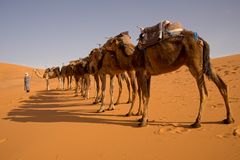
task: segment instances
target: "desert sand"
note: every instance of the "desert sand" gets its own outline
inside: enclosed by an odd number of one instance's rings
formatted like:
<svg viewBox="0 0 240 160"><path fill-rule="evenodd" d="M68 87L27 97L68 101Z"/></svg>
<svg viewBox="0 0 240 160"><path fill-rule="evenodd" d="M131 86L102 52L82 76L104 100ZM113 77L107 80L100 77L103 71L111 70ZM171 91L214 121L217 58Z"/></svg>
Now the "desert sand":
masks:
<svg viewBox="0 0 240 160"><path fill-rule="evenodd" d="M192 129L187 126L194 122L198 111L199 97L196 83L185 66L176 71L162 75L153 77L151 87L151 96L149 106L149 125L139 129L137 121L140 117L135 116L131 117L125 117L130 105L126 103L128 95L125 83L120 105L116 106L116 110L102 113L96 113L99 105L93 105L95 90L95 86L92 80L90 95L90 99L86 100L80 97L74 97L74 91L66 91L56 90L57 84L57 80L50 80L51 91L45 91L45 81L36 77L33 72L33 68L10 64L0 63L0 125L1 129L0 134L0 160L85 160L89 159L106 160L174 160L178 159L187 160L240 160L240 137L239 133L240 125L240 54L211 60L214 69L224 80L227 83L229 91L229 98L235 123L227 125L219 123L225 118L226 111L223 100L215 85L206 79L207 86L209 93L203 112L202 123L202 128ZM31 89L30 93L25 93L23 89L23 77L25 72L29 73L31 77ZM115 79L115 99L118 92L117 82ZM109 102L109 92L107 91L107 98L106 102ZM135 105L135 113L137 110L138 102Z"/></svg>

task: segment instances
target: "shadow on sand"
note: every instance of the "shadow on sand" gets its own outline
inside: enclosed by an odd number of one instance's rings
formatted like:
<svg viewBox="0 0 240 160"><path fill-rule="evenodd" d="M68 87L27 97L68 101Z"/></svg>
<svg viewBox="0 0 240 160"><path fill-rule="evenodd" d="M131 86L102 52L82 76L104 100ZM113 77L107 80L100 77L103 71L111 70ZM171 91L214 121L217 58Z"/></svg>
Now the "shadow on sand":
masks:
<svg viewBox="0 0 240 160"><path fill-rule="evenodd" d="M88 103L83 101L78 97L74 97L72 93L64 91L50 90L52 91L40 91L35 95L28 98L30 99L21 101L22 105L17 107L9 112L6 118L2 119L18 122L36 122L43 123L47 122L51 123L58 122L66 122L98 124L105 124L120 125L125 126L138 127L138 123L136 119L135 120L131 120L123 115L118 115L110 112L110 111L103 113L96 113L98 106L92 104L92 101ZM172 126L173 123L179 123L178 127L189 128L192 122L175 122L157 121L149 121L148 125L163 125L161 124ZM215 121L213 122L202 122L202 124L221 124L221 121Z"/></svg>
<svg viewBox="0 0 240 160"><path fill-rule="evenodd" d="M58 122L72 122L81 123L104 124L110 124L117 125L130 126L134 127L138 125L135 120L127 120L127 118L122 115L111 114L110 112L100 113L96 113L97 109L97 106L92 104L92 102L87 103L82 100L78 97L74 97L72 93L64 91L50 90L52 91L40 91L35 95L28 98L30 99L21 101L22 105L17 107L9 112L5 120L9 120L17 122L53 122L51 123Z"/></svg>

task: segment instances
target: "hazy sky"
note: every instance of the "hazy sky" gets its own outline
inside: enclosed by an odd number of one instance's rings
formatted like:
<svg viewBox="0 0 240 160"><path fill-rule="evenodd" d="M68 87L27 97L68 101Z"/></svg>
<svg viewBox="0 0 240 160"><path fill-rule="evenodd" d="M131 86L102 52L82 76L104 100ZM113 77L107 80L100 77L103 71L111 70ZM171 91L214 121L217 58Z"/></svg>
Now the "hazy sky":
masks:
<svg viewBox="0 0 240 160"><path fill-rule="evenodd" d="M74 59L87 56L93 48L97 47L97 44L106 42L105 37L113 36L123 31L128 31L132 37L133 43L136 44L136 40L138 36L139 32L136 26L150 26L155 24L162 20L180 21L186 29L198 32L199 35L209 42L211 51L211 57L219 57L240 52L240 0L169 0L165 1L157 0L88 0L84 1L78 0L0 0L0 62L12 63L36 67L47 67L65 64Z"/></svg>

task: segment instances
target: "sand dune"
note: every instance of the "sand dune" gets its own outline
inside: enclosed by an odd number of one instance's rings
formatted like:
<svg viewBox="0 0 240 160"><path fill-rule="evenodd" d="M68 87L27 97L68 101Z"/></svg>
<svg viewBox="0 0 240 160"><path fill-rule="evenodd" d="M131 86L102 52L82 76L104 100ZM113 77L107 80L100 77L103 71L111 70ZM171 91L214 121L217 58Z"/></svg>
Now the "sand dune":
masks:
<svg viewBox="0 0 240 160"><path fill-rule="evenodd" d="M225 125L219 122L225 118L225 108L223 100L219 92L212 82L206 80L209 94L203 113L202 122L202 127L197 129L192 129L188 127L195 120L198 110L199 99L197 87L195 81L184 66L177 71L152 78L151 95L149 106L149 126L141 128L137 127L137 120L141 117L125 117L130 105L124 103L128 100L126 85L124 85L123 94L120 105L116 106L116 110L112 111L108 111L100 114L96 113L99 105L92 105L95 92L93 82L91 86L90 99L86 100L80 97L74 97L73 91L59 91L54 89L57 87L57 80L50 80L51 91L45 91L45 81L34 76L32 68L15 65L0 63L0 124L1 128L0 137L0 160L77 160L81 159L120 160L136 159L141 160L173 160L177 159L192 160L211 160L215 159L222 160L240 160L240 136L239 134L240 124L240 55L212 59L212 64L214 69L224 80L228 86L230 103L235 120L235 124ZM23 90L23 74L28 71L31 76L31 92L26 94ZM116 79L115 81L115 99L118 91ZM107 92L107 98L106 102L109 102L109 93ZM135 104L135 110L136 112L138 103Z"/></svg>

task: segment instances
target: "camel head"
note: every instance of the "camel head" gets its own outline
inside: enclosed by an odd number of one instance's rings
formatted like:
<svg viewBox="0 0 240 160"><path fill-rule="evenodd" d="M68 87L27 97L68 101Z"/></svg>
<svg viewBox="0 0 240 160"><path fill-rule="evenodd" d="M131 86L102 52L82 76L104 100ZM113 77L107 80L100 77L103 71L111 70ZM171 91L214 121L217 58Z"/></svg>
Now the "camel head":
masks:
<svg viewBox="0 0 240 160"><path fill-rule="evenodd" d="M89 59L90 61L89 56L88 56L84 58L83 58L80 63L82 66L84 70L84 73L89 74L90 73L89 66Z"/></svg>
<svg viewBox="0 0 240 160"><path fill-rule="evenodd" d="M79 63L72 64L72 69L74 74L77 75L81 75L81 76L85 74L88 74L87 69L86 70L87 62L83 59L81 59L77 62Z"/></svg>
<svg viewBox="0 0 240 160"><path fill-rule="evenodd" d="M96 49L93 49L90 53L88 57L88 63L87 68L88 66L88 71L92 74L96 74L94 73L98 72L98 67L101 60L103 56L103 54L102 54L100 49L98 48L94 48Z"/></svg>
<svg viewBox="0 0 240 160"><path fill-rule="evenodd" d="M48 69L45 69L43 76L43 78L46 78L46 75L50 72L50 68L46 68Z"/></svg>
<svg viewBox="0 0 240 160"><path fill-rule="evenodd" d="M104 44L102 48L109 51L113 51L117 53L117 52L121 51L125 52L123 53L127 55L132 55L134 51L134 47L135 48L132 42L131 41L131 36L127 33L129 32L123 32L113 38L111 38Z"/></svg>

